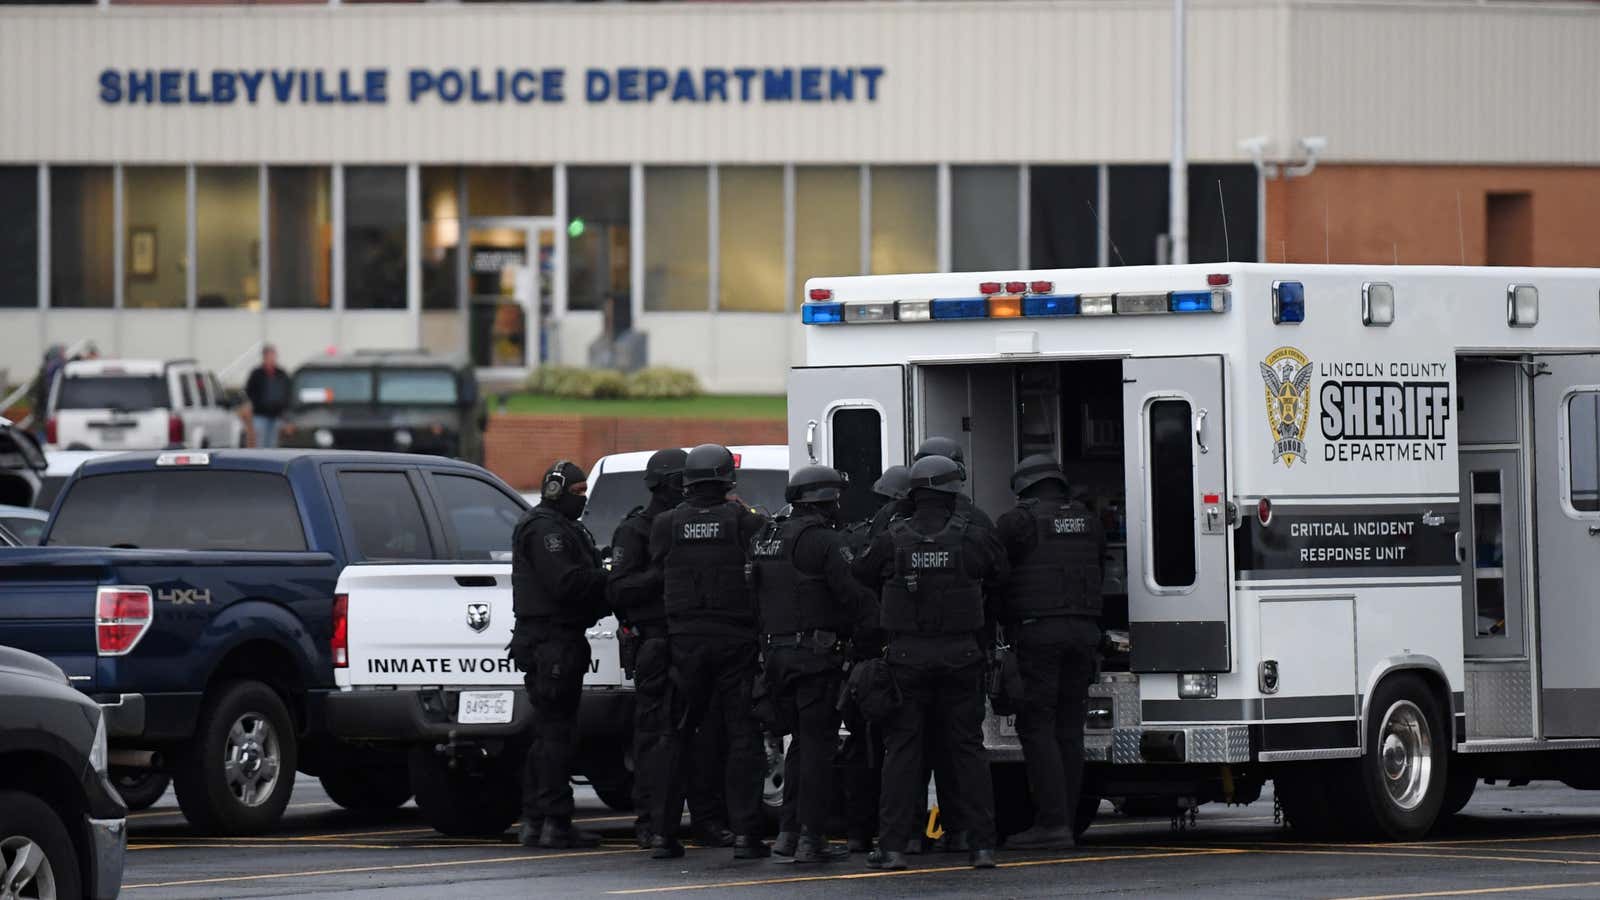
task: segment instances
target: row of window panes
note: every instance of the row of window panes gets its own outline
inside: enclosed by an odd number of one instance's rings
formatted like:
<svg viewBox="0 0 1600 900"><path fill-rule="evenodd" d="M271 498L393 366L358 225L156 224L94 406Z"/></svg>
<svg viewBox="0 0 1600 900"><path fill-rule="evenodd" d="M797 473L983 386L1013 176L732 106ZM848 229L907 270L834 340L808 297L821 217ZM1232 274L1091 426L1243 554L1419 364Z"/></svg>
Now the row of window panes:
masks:
<svg viewBox="0 0 1600 900"><path fill-rule="evenodd" d="M819 274L886 274L938 270L939 185L935 166L796 166L789 177L782 166L644 167L644 310L782 311L802 298L804 279ZM122 305L132 308L183 308L192 272L196 306L260 308L266 293L273 308L331 308L334 294L333 173L328 167L288 166L260 167L196 167L191 208L186 167L122 168ZM951 267L958 271L1012 269L1025 262L1036 269L1155 263L1166 224L1167 176L1164 166L1109 166L1068 166L1032 166L1024 177L1017 166L951 166L950 173ZM547 167L420 167L422 306L430 311L459 309L464 272L459 257L463 216L551 216L554 212L554 169ZM116 291L115 171L110 167L51 166L48 170L51 307L111 307ZM567 168L567 308L592 311L615 299L624 311L633 284L631 178L627 166ZM345 308L402 310L406 305L406 174L401 166L343 167ZM1191 166L1191 260L1254 260L1257 179L1249 166ZM0 166L0 216L9 226L0 237L0 306L27 307L37 304L39 169ZM1242 247L1228 255L1221 203L1227 195L1227 220ZM189 212L193 208L195 261L189 259Z"/></svg>

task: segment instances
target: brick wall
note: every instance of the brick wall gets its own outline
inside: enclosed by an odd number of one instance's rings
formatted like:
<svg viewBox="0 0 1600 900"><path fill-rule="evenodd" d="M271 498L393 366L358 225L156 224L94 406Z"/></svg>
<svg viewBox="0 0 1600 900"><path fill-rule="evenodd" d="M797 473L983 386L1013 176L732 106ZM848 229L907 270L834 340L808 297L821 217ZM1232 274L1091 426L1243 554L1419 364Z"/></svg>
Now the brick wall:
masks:
<svg viewBox="0 0 1600 900"><path fill-rule="evenodd" d="M588 468L599 457L609 453L656 449L674 446L690 447L701 443L714 442L727 445L782 444L787 442L786 424L779 420L713 420L666 418L624 418L589 416L554 416L523 414L492 415L486 437L486 466L516 488L525 490L536 487L545 469L556 459L571 459Z"/></svg>

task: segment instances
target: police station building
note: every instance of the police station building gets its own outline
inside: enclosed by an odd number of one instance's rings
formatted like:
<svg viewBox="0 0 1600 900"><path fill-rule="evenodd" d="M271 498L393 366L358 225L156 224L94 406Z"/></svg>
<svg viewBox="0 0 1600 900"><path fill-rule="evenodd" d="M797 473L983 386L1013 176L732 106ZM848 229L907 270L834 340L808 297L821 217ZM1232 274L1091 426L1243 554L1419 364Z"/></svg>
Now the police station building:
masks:
<svg viewBox="0 0 1600 900"><path fill-rule="evenodd" d="M290 365L330 349L417 347L471 357L491 379L516 380L542 362L585 364L620 346L654 364L693 368L712 390L778 392L798 351L803 281L812 275L1148 264L1166 260L1173 109L1171 4L1165 0L590 4L0 5L0 367L24 375L48 345L93 339L104 356L194 357L219 368L271 341ZM1288 0L1191 0L1188 18L1188 255L1193 260L1600 264L1591 222L1600 211L1599 12L1593 4Z"/></svg>

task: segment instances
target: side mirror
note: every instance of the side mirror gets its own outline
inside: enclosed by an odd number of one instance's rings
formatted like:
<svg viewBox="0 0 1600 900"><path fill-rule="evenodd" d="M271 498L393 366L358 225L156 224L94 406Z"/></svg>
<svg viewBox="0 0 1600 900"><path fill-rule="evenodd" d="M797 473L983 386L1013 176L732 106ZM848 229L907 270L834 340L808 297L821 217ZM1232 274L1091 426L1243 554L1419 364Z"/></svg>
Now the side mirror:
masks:
<svg viewBox="0 0 1600 900"><path fill-rule="evenodd" d="M0 453L15 452L26 467L36 472L46 471L47 463L42 448L35 437L23 429L12 426L0 427Z"/></svg>

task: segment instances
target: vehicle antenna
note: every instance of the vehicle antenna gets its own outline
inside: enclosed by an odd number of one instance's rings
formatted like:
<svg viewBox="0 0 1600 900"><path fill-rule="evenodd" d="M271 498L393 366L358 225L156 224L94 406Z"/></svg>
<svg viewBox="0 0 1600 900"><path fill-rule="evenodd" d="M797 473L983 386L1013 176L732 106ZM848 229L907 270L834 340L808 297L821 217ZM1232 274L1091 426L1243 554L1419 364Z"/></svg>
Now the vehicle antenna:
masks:
<svg viewBox="0 0 1600 900"><path fill-rule="evenodd" d="M1096 222L1097 230L1103 228L1110 246L1118 261L1118 265L1127 265L1121 254L1114 240L1110 235L1110 230L1101 221L1097 210L1093 202L1085 200Z"/></svg>
<svg viewBox="0 0 1600 900"><path fill-rule="evenodd" d="M1461 194L1459 188L1456 192L1456 199L1458 226L1458 240L1460 256L1460 264L1466 266L1464 244L1464 229L1462 215Z"/></svg>
<svg viewBox="0 0 1600 900"><path fill-rule="evenodd" d="M1286 239L1280 239L1280 250L1281 262L1287 264Z"/></svg>
<svg viewBox="0 0 1600 900"><path fill-rule="evenodd" d="M1221 221L1225 245L1225 261L1231 262L1231 248L1229 240L1225 201L1220 177L1216 182L1219 199Z"/></svg>
<svg viewBox="0 0 1600 900"><path fill-rule="evenodd" d="M1331 263L1331 252L1330 213L1331 203L1325 192L1324 238L1325 236L1325 264Z"/></svg>
<svg viewBox="0 0 1600 900"><path fill-rule="evenodd" d="M1394 265L1398 266L1398 255L1397 242L1392 242Z"/></svg>

